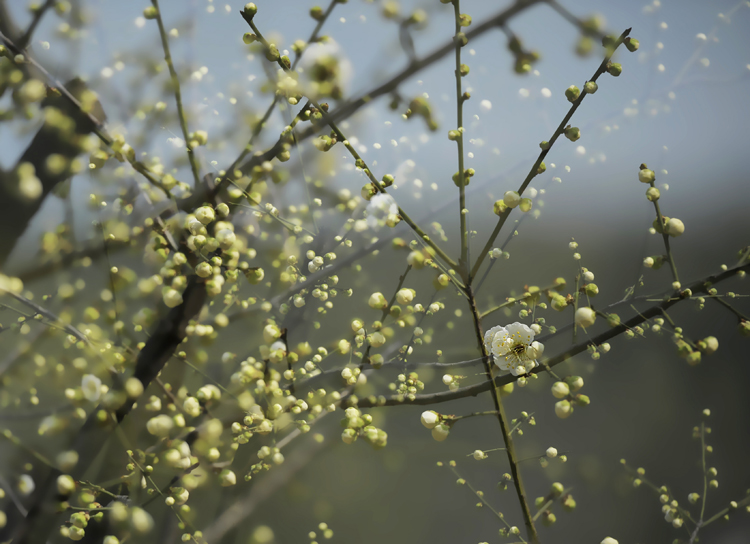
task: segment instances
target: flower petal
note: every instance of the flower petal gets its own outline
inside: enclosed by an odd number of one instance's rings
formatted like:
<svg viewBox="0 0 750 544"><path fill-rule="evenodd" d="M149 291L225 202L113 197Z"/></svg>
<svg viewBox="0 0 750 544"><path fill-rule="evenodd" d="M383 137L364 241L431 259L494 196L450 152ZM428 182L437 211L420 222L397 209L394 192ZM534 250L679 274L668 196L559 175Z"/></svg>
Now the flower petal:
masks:
<svg viewBox="0 0 750 544"><path fill-rule="evenodd" d="M519 322L515 322L507 326L506 328L509 334L515 341L524 343L525 344L529 344L533 341L535 333L531 328L524 324Z"/></svg>

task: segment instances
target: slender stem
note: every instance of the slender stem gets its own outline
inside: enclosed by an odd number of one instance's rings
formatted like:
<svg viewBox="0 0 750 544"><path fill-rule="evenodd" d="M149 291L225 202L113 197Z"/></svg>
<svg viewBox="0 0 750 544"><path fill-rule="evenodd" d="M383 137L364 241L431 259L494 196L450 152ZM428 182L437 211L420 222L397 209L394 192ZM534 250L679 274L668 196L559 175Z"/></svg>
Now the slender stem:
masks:
<svg viewBox="0 0 750 544"><path fill-rule="evenodd" d="M583 89L580 93L579 97L575 100L567 113L549 140L546 149L542 150L520 187L518 191L519 195L523 194L533 178L537 175L539 167L560 135L562 135L569 121L588 93ZM500 216L496 225L486 244L480 253L476 262L471 270L470 277L475 277L482 263L487 256L510 213L512 209L508 207ZM629 28L623 32L615 43L611 51L604 59L592 77L589 81L595 82L606 70L607 64L610 60L613 53L629 34L631 29Z"/></svg>
<svg viewBox="0 0 750 544"><path fill-rule="evenodd" d="M492 381L484 381L452 391L446 391L435 393L417 395L414 400L405 400L396 396L392 396L379 399L374 396L360 399L358 406L364 408L383 406L412 405L428 405L445 402L477 395L514 382L520 377L509 373L499 376L495 376ZM687 299L683 298L669 298L638 314L629 320L609 329L590 339L575 345L549 359L543 364L531 370L529 374L538 374L547 370L547 366L551 368L567 361L574 356L587 350L590 344L600 345L641 324L651 318L663 315L663 311ZM689 287L694 292L704 292L708 289L707 285L713 285L735 276L738 271L742 270L746 271L750 270L750 262L742 266L733 268L718 274L710 276L696 282ZM486 365L490 357L484 357Z"/></svg>
<svg viewBox="0 0 750 544"><path fill-rule="evenodd" d="M506 521L502 513L496 510L484 497L483 493L480 494L467 480L460 475L453 465L449 465L451 470L457 478L461 479L474 495L480 500L482 504L489 508L498 519L503 522L507 529L511 529L511 525ZM518 535L522 543L527 543L524 539Z"/></svg>
<svg viewBox="0 0 750 544"><path fill-rule="evenodd" d="M27 47L32 37L34 32L47 10L54 6L57 0L48 0L41 6L37 7L34 12L34 16L26 31L24 33L18 40L18 44L23 50Z"/></svg>
<svg viewBox="0 0 750 544"><path fill-rule="evenodd" d="M460 242L461 252L459 262L459 270L465 282L469 282L466 274L468 266L468 234L466 220L466 213L465 184L466 176L464 166L464 145L463 106L464 100L462 88L461 59L461 50L464 45L458 36L462 33L460 6L460 0L453 0L455 27L454 43L455 41L455 64L456 98L456 130L459 134L456 139L458 155L459 216L460 220Z"/></svg>
<svg viewBox="0 0 750 544"><path fill-rule="evenodd" d="M484 344L481 317L477 308L473 291L469 285L467 289L473 320L478 349L482 352L485 370L487 374L487 383L491 392L502 434L517 496L520 504L529 539L532 543L537 544L539 539L527 497L513 441L511 428L504 409L499 389L493 378L494 369Z"/></svg>
<svg viewBox="0 0 750 544"><path fill-rule="evenodd" d="M252 151L255 140L265 126L280 99L281 95L276 94L260 120L254 125L249 141L237 158L233 162L230 167L226 169L227 176L232 176L235 169L246 156ZM330 4L316 25L307 43L316 42L320 31L335 7L339 3L338 0L331 0ZM294 70L301 59L304 51L298 52L292 65L292 70ZM217 182L217 186L213 190L217 192L221 182Z"/></svg>
<svg viewBox="0 0 750 544"><path fill-rule="evenodd" d="M310 102L320 113L323 119L330 127L354 159L356 164L361 167L377 191L383 194L387 194L384 184L378 180L373 174L371 170L337 125L331 116L315 101L311 99ZM458 264L443 251L411 218L400 206L398 208L399 216L419 235L420 239L433 249L437 255L453 269L458 270ZM251 18L246 17L246 21L255 33L259 42L268 50L270 44L264 37ZM291 69L285 65L283 61L279 58L277 63L284 71L289 72Z"/></svg>
<svg viewBox="0 0 750 544"><path fill-rule="evenodd" d="M679 282L679 278L672 252L670 247L669 236L665 230L665 222L658 203L658 199L653 201L658 223L662 230L662 234L668 259L673 278L675 282ZM654 182L650 181L650 186L655 188Z"/></svg>
<svg viewBox="0 0 750 544"><path fill-rule="evenodd" d="M701 509L699 523L703 522L706 504L707 497L708 479L706 463L705 427L705 423L701 422L701 455L703 479L703 489Z"/></svg>
<svg viewBox="0 0 750 544"><path fill-rule="evenodd" d="M731 312L736 316L737 316L740 321L750 321L750 318L749 318L740 312L728 303L720 298L718 297L708 297L715 301L723 306Z"/></svg>
<svg viewBox="0 0 750 544"><path fill-rule="evenodd" d="M151 0L152 4L156 10L156 19L158 26L165 58L170 74L177 107L178 117L184 140L196 188L200 185L200 179L199 166L192 147L191 148L186 114L183 107L181 90L179 79L173 64L168 41L168 35L164 27L159 6L158 0Z"/></svg>

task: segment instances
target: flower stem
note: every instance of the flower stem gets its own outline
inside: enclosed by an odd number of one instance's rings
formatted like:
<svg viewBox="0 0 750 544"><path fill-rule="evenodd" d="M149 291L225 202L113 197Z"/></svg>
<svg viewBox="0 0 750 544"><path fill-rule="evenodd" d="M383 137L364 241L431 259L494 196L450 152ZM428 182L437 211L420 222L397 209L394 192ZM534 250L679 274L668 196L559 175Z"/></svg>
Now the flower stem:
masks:
<svg viewBox="0 0 750 544"><path fill-rule="evenodd" d="M567 113L549 140L549 144L546 149L542 150L520 187L518 192L521 196L532 180L537 174L537 170L551 149L555 142L564 131L569 121L588 93L582 88L579 97L575 100ZM501 214L493 231L471 270L469 278L474 278L500 232L512 209L508 208ZM631 29L629 28L623 32L615 43L610 53L604 59L590 80L594 83L606 70L607 64L610 60L613 53L629 34Z"/></svg>
<svg viewBox="0 0 750 544"><path fill-rule="evenodd" d="M156 19L158 26L165 58L170 74L171 80L174 90L179 122L187 151L188 157L196 189L200 184L200 179L199 166L193 150L189 142L189 133L187 124L187 120L182 101L182 97L179 79L173 64L169 47L168 36L163 23L159 6L158 0L151 0L152 4L156 10Z"/></svg>

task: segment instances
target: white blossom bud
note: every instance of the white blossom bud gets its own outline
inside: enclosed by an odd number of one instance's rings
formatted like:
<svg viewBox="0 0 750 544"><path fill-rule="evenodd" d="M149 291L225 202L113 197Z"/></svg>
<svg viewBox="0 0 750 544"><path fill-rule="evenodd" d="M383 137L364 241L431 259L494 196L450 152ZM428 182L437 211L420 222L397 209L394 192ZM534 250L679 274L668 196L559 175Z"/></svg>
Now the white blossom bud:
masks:
<svg viewBox="0 0 750 544"><path fill-rule="evenodd" d="M146 425L147 431L151 434L158 437L166 437L174 426L172 418L165 414L161 414L150 419Z"/></svg>
<svg viewBox="0 0 750 544"><path fill-rule="evenodd" d="M682 221L676 218L670 218L665 227L665 232L672 237L676 237L680 236L684 233L685 227Z"/></svg>
<svg viewBox="0 0 750 544"><path fill-rule="evenodd" d="M639 171L639 181L643 183L652 183L655 179L655 174L653 170L646 168L644 168Z"/></svg>
<svg viewBox="0 0 750 544"><path fill-rule="evenodd" d="M575 321L576 325L586 328L591 327L594 323L596 319L596 313L592 308L588 307L579 307L575 314Z"/></svg>
<svg viewBox="0 0 750 544"><path fill-rule="evenodd" d="M446 424L440 423L433 427L431 432L433 439L439 442L444 441L449 436L450 428Z"/></svg>
<svg viewBox="0 0 750 544"><path fill-rule="evenodd" d="M518 192L514 191L507 191L503 197L503 203L510 208L514 208L520 204L521 198Z"/></svg>
<svg viewBox="0 0 750 544"><path fill-rule="evenodd" d="M568 400L561 400L555 404L555 413L560 419L564 419L570 416L572 412L572 406Z"/></svg>
<svg viewBox="0 0 750 544"><path fill-rule="evenodd" d="M570 388L565 382L559 381L554 383L551 389L552 393L555 398L561 399L567 397L570 393Z"/></svg>
<svg viewBox="0 0 750 544"><path fill-rule="evenodd" d="M552 447L549 447L546 451L546 456L549 458L553 458L557 457L558 452L556 448Z"/></svg>
<svg viewBox="0 0 750 544"><path fill-rule="evenodd" d="M425 427L429 429L433 429L437 424L439 420L438 414L433 411L424 411L421 416L421 422Z"/></svg>

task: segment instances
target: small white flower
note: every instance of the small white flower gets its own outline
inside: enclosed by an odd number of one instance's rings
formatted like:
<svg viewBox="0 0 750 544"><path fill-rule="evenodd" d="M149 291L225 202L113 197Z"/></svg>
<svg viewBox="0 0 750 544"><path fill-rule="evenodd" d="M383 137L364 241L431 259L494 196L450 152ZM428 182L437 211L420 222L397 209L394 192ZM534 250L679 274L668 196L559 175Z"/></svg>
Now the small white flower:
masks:
<svg viewBox="0 0 750 544"><path fill-rule="evenodd" d="M615 539L611 537L607 537L603 539L600 544L619 544L619 542Z"/></svg>
<svg viewBox="0 0 750 544"><path fill-rule="evenodd" d="M92 402L95 402L99 400L101 393L101 387L102 383L100 379L94 375L90 374L85 374L82 379L81 387L83 395L86 399Z"/></svg>
<svg viewBox="0 0 750 544"><path fill-rule="evenodd" d="M492 353L495 362L501 370L509 370L515 376L529 372L537 365L536 361L542 354L544 350L544 345L534 340L535 333L533 329L522 323L516 322L505 327L497 326L490 329L485 333L484 342L487 351Z"/></svg>
<svg viewBox="0 0 750 544"><path fill-rule="evenodd" d="M398 206L395 200L391 195L383 193L379 193L371 197L371 198L366 208L367 222L368 227L372 229L378 229L385 225L389 215L398 215Z"/></svg>
<svg viewBox="0 0 750 544"><path fill-rule="evenodd" d="M549 458L553 458L557 457L558 452L556 448L552 447L549 447L546 451L546 456Z"/></svg>

